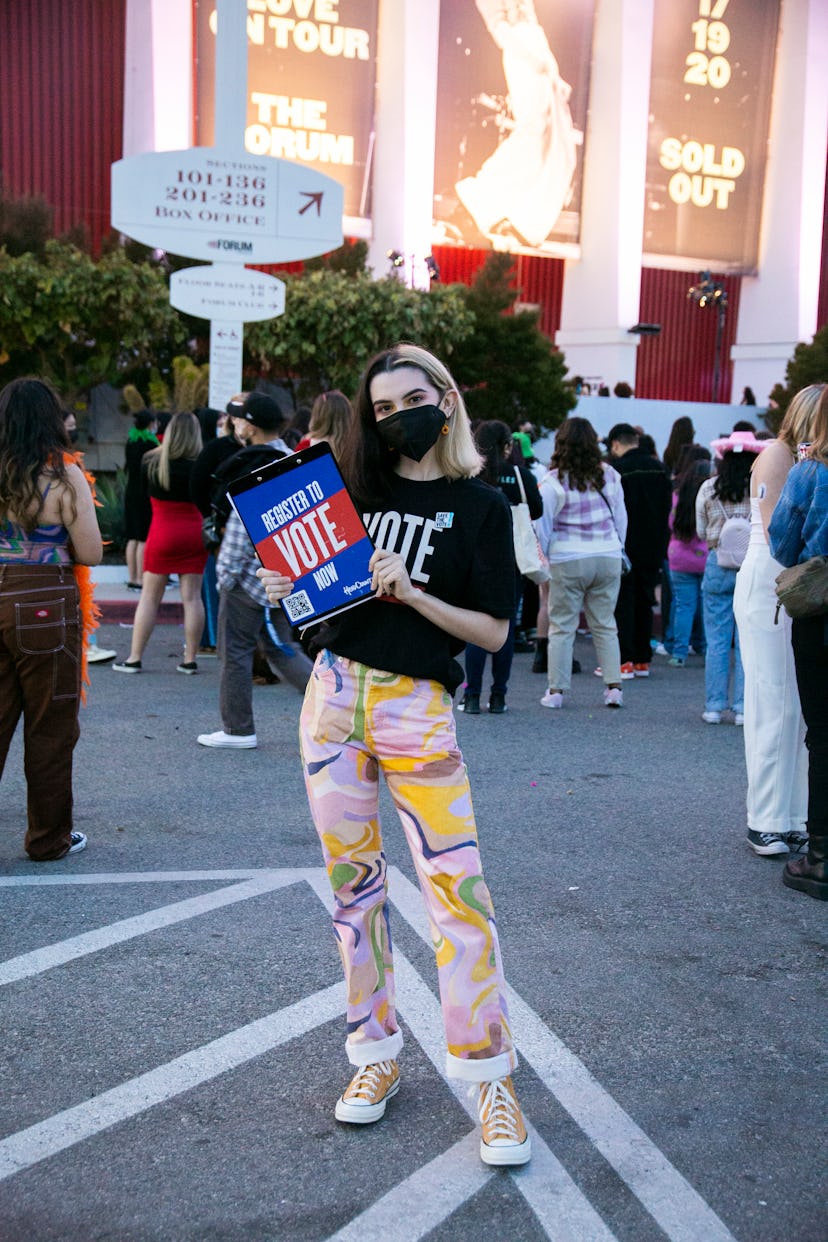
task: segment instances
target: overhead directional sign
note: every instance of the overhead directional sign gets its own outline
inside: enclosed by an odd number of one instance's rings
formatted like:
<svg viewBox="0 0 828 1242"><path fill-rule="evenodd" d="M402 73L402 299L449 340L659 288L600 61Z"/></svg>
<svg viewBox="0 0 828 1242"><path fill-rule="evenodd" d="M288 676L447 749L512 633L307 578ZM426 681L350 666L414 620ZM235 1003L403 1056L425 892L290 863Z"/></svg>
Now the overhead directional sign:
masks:
<svg viewBox="0 0 828 1242"><path fill-rule="evenodd" d="M112 165L112 227L145 244L198 259L252 263L283 262L325 253L342 245L343 188L339 183L311 168L282 159L252 156L243 149L191 148L182 151L148 152L123 159Z"/></svg>
<svg viewBox="0 0 828 1242"><path fill-rule="evenodd" d="M284 314L285 296L285 283L275 277L243 267L221 264L190 268L173 272L170 281L170 301L175 308L188 314L205 319L219 318L244 323L270 319Z"/></svg>

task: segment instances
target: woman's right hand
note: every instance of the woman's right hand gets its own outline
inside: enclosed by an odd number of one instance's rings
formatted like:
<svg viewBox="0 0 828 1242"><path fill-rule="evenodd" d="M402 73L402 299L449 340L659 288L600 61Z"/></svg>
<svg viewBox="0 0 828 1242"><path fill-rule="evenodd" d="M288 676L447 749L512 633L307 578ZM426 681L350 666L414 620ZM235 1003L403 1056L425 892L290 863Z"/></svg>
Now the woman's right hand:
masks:
<svg viewBox="0 0 828 1242"><path fill-rule="evenodd" d="M275 604L292 593L294 584L290 578L280 574L275 571L259 567L256 571L257 576L261 581L265 589L269 602Z"/></svg>

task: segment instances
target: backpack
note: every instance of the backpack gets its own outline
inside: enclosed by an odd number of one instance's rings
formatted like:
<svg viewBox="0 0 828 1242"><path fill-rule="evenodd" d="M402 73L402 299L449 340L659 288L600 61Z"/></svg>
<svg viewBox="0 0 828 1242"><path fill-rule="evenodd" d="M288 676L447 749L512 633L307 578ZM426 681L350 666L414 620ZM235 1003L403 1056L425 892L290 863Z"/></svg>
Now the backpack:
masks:
<svg viewBox="0 0 828 1242"><path fill-rule="evenodd" d="M720 567L738 570L744 561L749 542L751 526L748 517L734 515L726 518L720 533L716 551L717 562ZM722 511L726 512L722 504Z"/></svg>
<svg viewBox="0 0 828 1242"><path fill-rule="evenodd" d="M245 446L222 462L212 476L213 488L211 500L211 513L202 520L202 536L205 546L211 551L218 551L232 506L226 492L229 485L249 473L284 457L286 453L266 444Z"/></svg>

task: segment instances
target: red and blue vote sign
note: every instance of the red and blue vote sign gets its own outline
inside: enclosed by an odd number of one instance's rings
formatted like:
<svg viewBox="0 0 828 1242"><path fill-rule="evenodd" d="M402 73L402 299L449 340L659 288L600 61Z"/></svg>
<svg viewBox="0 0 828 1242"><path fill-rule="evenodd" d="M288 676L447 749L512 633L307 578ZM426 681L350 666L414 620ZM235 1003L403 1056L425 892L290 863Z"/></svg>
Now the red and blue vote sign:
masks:
<svg viewBox="0 0 828 1242"><path fill-rule="evenodd" d="M374 548L340 475L336 462L327 446L319 445L259 470L231 490L231 499L256 549L262 565L294 580L294 592L280 603L291 625L307 625L351 606L372 595L369 562Z"/></svg>

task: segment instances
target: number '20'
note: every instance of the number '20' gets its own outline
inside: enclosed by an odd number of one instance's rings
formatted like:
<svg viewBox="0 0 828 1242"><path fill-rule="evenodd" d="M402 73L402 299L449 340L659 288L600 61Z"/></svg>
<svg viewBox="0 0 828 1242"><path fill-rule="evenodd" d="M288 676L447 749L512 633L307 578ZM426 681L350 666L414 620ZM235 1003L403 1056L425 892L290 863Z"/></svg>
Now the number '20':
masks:
<svg viewBox="0 0 828 1242"><path fill-rule="evenodd" d="M690 84L702 86L709 85L716 89L721 89L729 83L731 75L731 69L728 60L721 56L716 56L709 58L703 52L692 52L686 58L687 69L684 76L684 81Z"/></svg>

